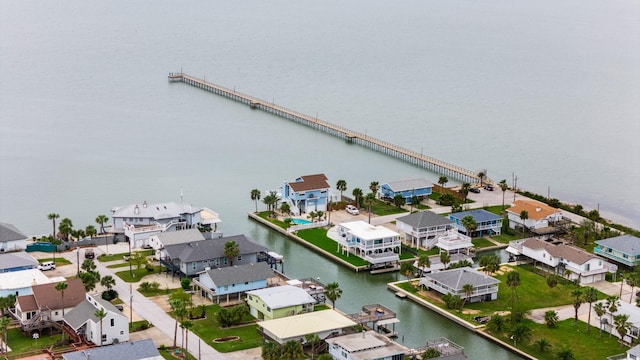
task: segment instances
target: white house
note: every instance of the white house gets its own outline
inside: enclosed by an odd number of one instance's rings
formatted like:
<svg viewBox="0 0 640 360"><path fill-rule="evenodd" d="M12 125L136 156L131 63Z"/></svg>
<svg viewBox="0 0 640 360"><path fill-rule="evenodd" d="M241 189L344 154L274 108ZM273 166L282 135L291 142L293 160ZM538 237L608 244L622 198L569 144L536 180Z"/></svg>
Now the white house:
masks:
<svg viewBox="0 0 640 360"><path fill-rule="evenodd" d="M73 329L75 333L86 338L89 341L99 346L129 341L129 319L124 315L113 305L109 302L102 299L97 295L86 294L85 299L64 315L64 322ZM99 311L104 311L105 315L101 320L95 313ZM102 339L99 338L102 333Z"/></svg>
<svg viewBox="0 0 640 360"><path fill-rule="evenodd" d="M5 297L12 294L16 296L31 295L32 293L32 286L35 285L47 284L53 281L37 269L30 269L25 270L12 272L6 272L0 273L0 297Z"/></svg>
<svg viewBox="0 0 640 360"><path fill-rule="evenodd" d="M28 237L24 234L12 224L0 222L0 252L6 252L13 251L22 250L26 249Z"/></svg>
<svg viewBox="0 0 640 360"><path fill-rule="evenodd" d="M538 235L547 237L557 231L553 226L554 223L561 222L563 218L561 210L554 208L543 203L533 200L517 200L512 203L510 208L506 209L509 222L509 227L513 229L523 226ZM522 219L523 210L527 215L526 219Z"/></svg>
<svg viewBox="0 0 640 360"><path fill-rule="evenodd" d="M631 325L627 333L621 339L627 343L631 343L640 338L640 308L623 300L620 300L617 307L618 311L612 315L608 312L605 313L601 319L598 319L596 312L592 309L592 318L595 318L599 320L601 329L614 335L620 338L620 336L615 328L614 317L618 315L629 315L628 321ZM604 303L606 307L606 300L601 300L596 303Z"/></svg>
<svg viewBox="0 0 640 360"><path fill-rule="evenodd" d="M437 237L443 234L447 233L447 231L456 228L453 221L430 211L422 211L396 218L396 228L400 233L404 234L404 239L406 243L410 243L412 247L420 247L430 249L434 247L437 241Z"/></svg>
<svg viewBox="0 0 640 360"><path fill-rule="evenodd" d="M401 360L405 359L405 354L409 354L409 349L390 339L383 335L371 330L365 332L361 332L329 338L326 341L329 346L329 353L334 359L341 360L359 360L366 359L389 360Z"/></svg>
<svg viewBox="0 0 640 360"><path fill-rule="evenodd" d="M359 220L357 221L341 223L337 226L337 239L334 239L338 244L339 249L345 253L352 253L364 259L373 265L389 263L398 261L401 250L401 243L400 234L382 226L375 226Z"/></svg>

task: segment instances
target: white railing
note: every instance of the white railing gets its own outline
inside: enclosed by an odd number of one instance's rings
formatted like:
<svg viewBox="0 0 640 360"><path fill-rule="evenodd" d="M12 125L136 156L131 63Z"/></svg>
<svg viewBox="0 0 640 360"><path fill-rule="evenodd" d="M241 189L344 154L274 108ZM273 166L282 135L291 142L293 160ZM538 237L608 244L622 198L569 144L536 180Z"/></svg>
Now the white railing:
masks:
<svg viewBox="0 0 640 360"><path fill-rule="evenodd" d="M324 220L326 221L314 222L307 224L302 224L290 226L286 231L290 233L295 232L301 230L315 228L321 227L328 226L328 220Z"/></svg>

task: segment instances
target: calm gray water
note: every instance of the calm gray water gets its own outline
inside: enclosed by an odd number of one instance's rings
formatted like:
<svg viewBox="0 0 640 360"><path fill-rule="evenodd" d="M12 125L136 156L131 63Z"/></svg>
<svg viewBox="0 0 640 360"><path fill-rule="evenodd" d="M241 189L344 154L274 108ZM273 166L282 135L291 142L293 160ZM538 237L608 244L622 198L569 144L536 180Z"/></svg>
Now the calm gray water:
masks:
<svg viewBox="0 0 640 360"><path fill-rule="evenodd" d="M183 187L185 201L212 208L221 214L225 234L245 233L287 256L286 272L294 276L339 279L346 292L338 307L356 312L365 299L375 299L398 309L407 346L419 346L425 339L445 335L467 347L475 359L509 359L510 354L408 302L399 302L382 286L394 275L374 277L353 274L248 221L245 214L255 207L248 196L252 188L269 189L300 175L324 172L332 183L345 178L350 192L355 187L367 188L368 182L439 176L182 84L168 84L166 74L182 69L186 72L471 169L485 169L494 181L518 175L518 186L579 204L626 224L640 227L640 144L637 140L640 133L640 4L636 1L446 1L345 1L144 2L111 1L102 3L65 0L56 2L4 0L0 4L0 221L13 223L29 235L51 232L46 213L57 212L82 228L114 206L145 200L152 202L177 200Z"/></svg>

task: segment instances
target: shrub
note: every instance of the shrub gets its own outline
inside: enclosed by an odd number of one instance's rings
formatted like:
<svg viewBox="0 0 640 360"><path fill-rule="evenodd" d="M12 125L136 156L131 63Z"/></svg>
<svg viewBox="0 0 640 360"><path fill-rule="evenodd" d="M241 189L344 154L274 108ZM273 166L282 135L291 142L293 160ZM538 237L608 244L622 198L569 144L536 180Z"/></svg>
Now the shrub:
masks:
<svg viewBox="0 0 640 360"><path fill-rule="evenodd" d="M151 284L150 283L145 281L140 284L139 289L144 292L148 292L151 288Z"/></svg>
<svg viewBox="0 0 640 360"><path fill-rule="evenodd" d="M103 300L110 301L118 297L118 293L116 290L110 289L112 290L107 290L103 292L101 296Z"/></svg>
<svg viewBox="0 0 640 360"><path fill-rule="evenodd" d="M186 291L190 290L190 279L186 277L181 280L181 287Z"/></svg>
<svg viewBox="0 0 640 360"><path fill-rule="evenodd" d="M158 282L155 281L150 284L150 290L155 291L157 291L159 289L160 285Z"/></svg>
<svg viewBox="0 0 640 360"><path fill-rule="evenodd" d="M154 269L153 265L149 264L147 264L146 267L145 267L148 272L153 272L154 270Z"/></svg>

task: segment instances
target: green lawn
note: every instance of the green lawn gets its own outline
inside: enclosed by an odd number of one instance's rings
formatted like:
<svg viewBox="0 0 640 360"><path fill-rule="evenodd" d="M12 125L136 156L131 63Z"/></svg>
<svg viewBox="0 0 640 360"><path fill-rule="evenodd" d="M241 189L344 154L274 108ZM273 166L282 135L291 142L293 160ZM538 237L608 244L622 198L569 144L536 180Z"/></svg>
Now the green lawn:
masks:
<svg viewBox="0 0 640 360"><path fill-rule="evenodd" d="M380 200L376 200L371 207L371 211L376 215L381 216L402 213L409 211L403 208L399 208L392 204L390 205Z"/></svg>
<svg viewBox="0 0 640 360"><path fill-rule="evenodd" d="M139 320L141 321L136 321L129 324L129 330L130 332L134 332L143 331L149 328L150 326L149 322L146 320Z"/></svg>
<svg viewBox="0 0 640 360"><path fill-rule="evenodd" d="M70 261L62 257L57 257L56 256L55 261L56 266L67 265L72 264ZM50 261L54 261L53 257L51 258L46 258L38 259L38 261L40 264L44 262Z"/></svg>
<svg viewBox="0 0 640 360"><path fill-rule="evenodd" d="M128 254L128 252L126 253L122 253L107 255L103 254L97 257L98 261L103 262L107 262L119 260L123 260L123 256ZM155 250L151 249L152 250L144 250L139 252L142 252L146 256L150 256L155 254Z"/></svg>
<svg viewBox="0 0 640 360"><path fill-rule="evenodd" d="M107 268L113 268L128 267L130 266L129 262L125 262L123 263L116 264L110 265L108 265ZM133 264L130 265L135 268L135 265Z"/></svg>
<svg viewBox="0 0 640 360"><path fill-rule="evenodd" d="M369 263L363 259L352 254L348 257L337 250L338 248L336 242L326 236L326 229L320 228L314 228L312 229L306 229L297 232L297 236L314 245L324 250L341 259L346 261L355 266L367 266Z"/></svg>
<svg viewBox="0 0 640 360"><path fill-rule="evenodd" d="M165 295L177 290L181 288L176 288L172 289L164 288L165 289L159 288L154 290L150 290L146 291L142 290L138 287L138 289L137 289L143 296L147 297L151 297L161 295Z"/></svg>
<svg viewBox="0 0 640 360"><path fill-rule="evenodd" d="M126 282L137 282L141 280L144 276L152 274L161 273L162 271L162 266L153 266L154 270L150 272L146 268L145 266L141 266L139 271L134 264L132 270L132 275L129 270L127 270L114 273Z"/></svg>
<svg viewBox="0 0 640 360"><path fill-rule="evenodd" d="M158 349L159 352L162 357L167 360L175 360L178 359L171 354L176 352L174 349L166 348L164 349ZM192 355L191 352L194 352L194 350L190 348L190 353L188 353L187 352L188 360L196 360L197 358ZM182 355L182 350L179 350ZM195 349L195 353L196 351L197 353L197 349Z"/></svg>
<svg viewBox="0 0 640 360"><path fill-rule="evenodd" d="M24 336L19 329L8 329L8 339L7 343L12 350L11 355L18 354L47 347L62 339L60 334L48 335L48 331L40 334L40 337L37 341L30 336Z"/></svg>
<svg viewBox="0 0 640 360"><path fill-rule="evenodd" d="M497 215L501 216L504 209L508 208L510 206L506 203L505 202L505 206L503 209L502 205L491 206L485 207L483 209L488 211L496 215Z"/></svg>
<svg viewBox="0 0 640 360"><path fill-rule="evenodd" d="M516 231L515 235L508 235L503 233L500 235L495 236L491 236L492 239L499 242L504 244L508 244L511 241L520 239L524 238L522 234Z"/></svg>
<svg viewBox="0 0 640 360"><path fill-rule="evenodd" d="M495 244L488 240L483 238L476 238L472 239L472 241L473 245L477 248L485 248L495 246Z"/></svg>

